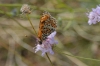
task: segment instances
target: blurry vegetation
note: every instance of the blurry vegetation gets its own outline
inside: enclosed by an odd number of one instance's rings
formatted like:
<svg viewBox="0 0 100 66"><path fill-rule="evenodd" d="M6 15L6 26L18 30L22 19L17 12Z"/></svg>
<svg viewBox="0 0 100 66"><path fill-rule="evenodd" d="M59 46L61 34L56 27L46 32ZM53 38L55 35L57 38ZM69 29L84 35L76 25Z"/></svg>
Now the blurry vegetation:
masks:
<svg viewBox="0 0 100 66"><path fill-rule="evenodd" d="M21 8L22 4L28 4L31 6L32 14L30 14L31 21L32 21L34 26L35 26L36 31L38 31L38 29L40 18L43 12L43 11L47 11L51 13L51 15L55 17L57 20L58 27L57 28L57 33L56 38L59 42L60 43L56 46L58 47L64 52L70 54L71 54L74 56L79 56L87 58L96 59L100 60L100 28L100 23L98 23L95 25L91 25L89 26L87 22L88 22L88 18L86 14L87 13L93 8L95 8L100 2L100 0L0 0L0 66L51 66L47 58L45 57L41 57L41 52L35 53L33 47L35 47L36 41L36 37L30 24L24 15L21 15L20 10L20 6ZM56 48L55 54L53 55L49 55L51 59L55 66L100 66L100 61L98 61L82 59L75 57L68 56L61 53L60 53L58 48Z"/></svg>

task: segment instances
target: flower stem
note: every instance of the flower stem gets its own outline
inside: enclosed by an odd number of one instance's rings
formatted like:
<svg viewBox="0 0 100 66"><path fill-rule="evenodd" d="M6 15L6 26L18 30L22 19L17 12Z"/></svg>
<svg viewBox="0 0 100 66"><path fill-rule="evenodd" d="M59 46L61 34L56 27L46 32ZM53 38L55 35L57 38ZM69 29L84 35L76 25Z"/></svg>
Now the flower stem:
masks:
<svg viewBox="0 0 100 66"><path fill-rule="evenodd" d="M54 66L49 57L47 53L45 53L50 62L52 66Z"/></svg>
<svg viewBox="0 0 100 66"><path fill-rule="evenodd" d="M38 36L36 30L35 30L33 25L30 19L28 14L26 15L34 31L37 36Z"/></svg>

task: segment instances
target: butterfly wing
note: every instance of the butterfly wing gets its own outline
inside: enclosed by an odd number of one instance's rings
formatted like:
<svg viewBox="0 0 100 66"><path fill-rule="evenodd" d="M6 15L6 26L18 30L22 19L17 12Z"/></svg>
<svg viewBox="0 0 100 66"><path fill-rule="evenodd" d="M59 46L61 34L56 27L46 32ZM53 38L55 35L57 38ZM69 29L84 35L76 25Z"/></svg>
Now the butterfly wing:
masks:
<svg viewBox="0 0 100 66"><path fill-rule="evenodd" d="M51 16L49 12L44 12L40 20L39 28L38 37L39 38L41 42L47 38L47 36L49 36L53 31L54 33L56 26L57 28L56 19L55 18Z"/></svg>

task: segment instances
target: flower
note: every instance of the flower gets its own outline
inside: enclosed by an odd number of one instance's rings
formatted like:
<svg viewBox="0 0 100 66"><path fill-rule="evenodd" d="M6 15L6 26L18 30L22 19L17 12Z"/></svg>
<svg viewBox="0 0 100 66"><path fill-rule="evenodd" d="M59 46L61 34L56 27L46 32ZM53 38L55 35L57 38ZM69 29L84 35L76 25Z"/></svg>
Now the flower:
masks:
<svg viewBox="0 0 100 66"><path fill-rule="evenodd" d="M23 4L20 10L22 13L23 14L30 14L31 13L30 6L27 4Z"/></svg>
<svg viewBox="0 0 100 66"><path fill-rule="evenodd" d="M94 10L94 7L91 12L87 14L89 19L88 22L89 25L93 24L97 24L95 23L100 22L100 6L97 6Z"/></svg>
<svg viewBox="0 0 100 66"><path fill-rule="evenodd" d="M40 44L38 43L35 50L35 53L40 50L41 52L42 50L42 55L43 57L45 53L48 52L51 54L55 54L54 53L52 49L52 45L53 46L58 43L54 38L55 34L56 36L56 31L55 31L49 35L46 40L43 41L42 44Z"/></svg>

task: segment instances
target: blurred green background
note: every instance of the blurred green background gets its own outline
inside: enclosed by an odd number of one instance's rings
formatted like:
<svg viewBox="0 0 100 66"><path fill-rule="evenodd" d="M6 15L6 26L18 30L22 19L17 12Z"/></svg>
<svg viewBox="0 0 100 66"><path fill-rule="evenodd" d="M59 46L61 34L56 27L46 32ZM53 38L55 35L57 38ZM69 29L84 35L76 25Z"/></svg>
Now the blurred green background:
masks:
<svg viewBox="0 0 100 66"><path fill-rule="evenodd" d="M85 59L83 58L83 59L75 57L69 56L65 54L60 53L59 50L61 50L66 53L68 54L72 54L74 56L79 56L83 57L88 58L100 60L100 43L99 45L100 39L100 23L98 23L94 25L88 25L88 18L86 14L87 13L93 9L91 8L96 8L98 4L99 6L100 0L0 0L0 66L51 66L51 65L46 56L43 57L41 56L41 52L34 53L34 51L33 47L37 46L36 45L36 37L34 34L32 27L29 22L25 16L26 15L21 15L20 9L23 3L24 4L29 4L31 7L32 13L30 14L30 18L37 32L38 32L40 18L43 12L43 11L47 11L51 13L51 15L55 17L58 25L57 30L56 40L59 42L56 49L57 51L54 50L55 54L53 55L49 55L50 58L54 66L100 66L100 61Z"/></svg>

